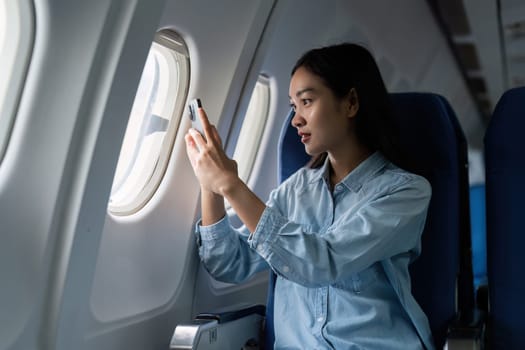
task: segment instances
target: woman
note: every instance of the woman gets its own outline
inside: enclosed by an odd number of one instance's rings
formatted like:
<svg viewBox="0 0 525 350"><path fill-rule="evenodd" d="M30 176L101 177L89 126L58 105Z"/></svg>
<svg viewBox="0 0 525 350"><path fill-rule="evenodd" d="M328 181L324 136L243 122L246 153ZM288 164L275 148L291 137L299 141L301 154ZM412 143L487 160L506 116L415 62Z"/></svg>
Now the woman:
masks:
<svg viewBox="0 0 525 350"><path fill-rule="evenodd" d="M274 308L275 349L433 349L428 321L410 293L408 265L419 253L420 240L431 192L430 186L426 180L399 168L405 164L397 151L388 104L388 95L374 59L366 49L354 44L341 44L309 51L300 58L293 69L289 89L290 102L295 112L292 123L312 160L308 166L301 169L272 192L266 205L238 178L235 163L224 154L218 132L209 122L203 110L198 110L205 129L205 139L192 128L186 136L187 153L202 188L202 220L197 227L199 254L209 272L217 279L238 284L268 266L277 274ZM225 214L223 196L227 199L245 225L242 230L233 230Z"/></svg>

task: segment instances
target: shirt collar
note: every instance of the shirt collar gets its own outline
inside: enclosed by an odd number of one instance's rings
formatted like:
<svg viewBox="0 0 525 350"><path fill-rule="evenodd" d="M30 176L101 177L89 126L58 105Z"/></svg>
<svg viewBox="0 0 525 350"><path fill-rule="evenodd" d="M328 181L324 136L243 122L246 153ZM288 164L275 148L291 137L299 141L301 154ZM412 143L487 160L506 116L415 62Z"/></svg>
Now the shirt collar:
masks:
<svg viewBox="0 0 525 350"><path fill-rule="evenodd" d="M349 189L356 192L360 189L362 185L367 179L385 166L387 162L386 158L378 151L376 151L363 161L346 176L340 183L344 185ZM313 175L311 183L322 180L329 183L329 159L327 157L323 165Z"/></svg>

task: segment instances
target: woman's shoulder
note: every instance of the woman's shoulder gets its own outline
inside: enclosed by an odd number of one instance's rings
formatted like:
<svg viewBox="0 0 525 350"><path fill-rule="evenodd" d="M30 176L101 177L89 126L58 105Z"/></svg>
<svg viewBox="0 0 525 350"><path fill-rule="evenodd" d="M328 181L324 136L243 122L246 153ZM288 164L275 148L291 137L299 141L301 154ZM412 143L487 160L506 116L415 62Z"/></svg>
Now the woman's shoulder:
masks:
<svg viewBox="0 0 525 350"><path fill-rule="evenodd" d="M310 185L321 179L323 175L323 170L320 168L309 168L308 166L304 166L291 175L279 185L279 188L292 188L296 190L299 189L306 188Z"/></svg>
<svg viewBox="0 0 525 350"><path fill-rule="evenodd" d="M424 177L399 167L392 163L387 161L385 166L369 184L369 186L378 187L382 187L383 189L396 190L403 188L411 188L426 192L430 195L431 191L431 186L428 180Z"/></svg>
<svg viewBox="0 0 525 350"><path fill-rule="evenodd" d="M282 212L286 212L286 208L293 203L295 198L297 198L310 189L311 189L315 181L313 175L317 174L317 169L311 169L307 167L304 167L299 169L276 187L275 189L271 191L267 204L278 207Z"/></svg>
<svg viewBox="0 0 525 350"><path fill-rule="evenodd" d="M294 191L296 194L307 190L319 182L323 177L323 170L320 168L310 168L307 166L303 166L305 167L300 168L280 184L276 189L278 191Z"/></svg>

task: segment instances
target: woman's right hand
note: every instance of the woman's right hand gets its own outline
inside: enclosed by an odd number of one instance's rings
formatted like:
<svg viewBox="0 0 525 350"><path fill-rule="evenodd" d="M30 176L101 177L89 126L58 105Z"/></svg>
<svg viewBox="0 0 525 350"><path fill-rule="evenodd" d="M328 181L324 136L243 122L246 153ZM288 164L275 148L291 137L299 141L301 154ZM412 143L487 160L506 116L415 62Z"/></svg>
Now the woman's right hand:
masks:
<svg viewBox="0 0 525 350"><path fill-rule="evenodd" d="M222 142L217 130L210 122L203 108L198 108L198 114L200 119L205 133L204 137L196 130L192 128L189 130L185 137L187 154L195 174L203 190L211 191L222 196L240 181L237 172L237 165L235 161L227 157L222 147Z"/></svg>

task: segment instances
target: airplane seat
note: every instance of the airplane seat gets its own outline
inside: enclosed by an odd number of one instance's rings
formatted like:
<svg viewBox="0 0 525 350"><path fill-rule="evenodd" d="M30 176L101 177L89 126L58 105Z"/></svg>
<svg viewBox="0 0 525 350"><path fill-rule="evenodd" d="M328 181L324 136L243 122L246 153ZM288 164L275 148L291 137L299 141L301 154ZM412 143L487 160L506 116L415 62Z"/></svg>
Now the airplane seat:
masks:
<svg viewBox="0 0 525 350"><path fill-rule="evenodd" d="M444 345L448 327L456 314L455 291L459 265L459 233L460 207L459 194L461 186L458 158L458 139L441 99L435 95L425 94L393 94L393 102L402 152L408 159L410 166L408 170L423 176L429 181L432 187L432 195L422 239L422 254L410 267L412 282L412 292L429 319L435 343L439 349Z"/></svg>
<svg viewBox="0 0 525 350"><path fill-rule="evenodd" d="M525 154L523 150L525 143L523 132L525 128L525 87L510 89L503 94L496 106L485 134L486 207L487 227L487 263L489 298L488 341L492 349L525 349L525 303L523 299L525 292L525 274L522 269L525 264L525 256L524 252L525 240L523 225L523 201L525 197Z"/></svg>
<svg viewBox="0 0 525 350"><path fill-rule="evenodd" d="M446 342L448 349L458 347L460 343L470 342L473 348L482 347L482 319L475 309L471 251L468 168L468 155L466 139L454 112L446 99L440 95L428 93L397 93L391 95L394 113L398 128L401 152L407 157L408 170L425 177L432 185L432 194L425 226L422 237L422 254L410 267L413 295L427 315L437 348L442 348Z"/></svg>

